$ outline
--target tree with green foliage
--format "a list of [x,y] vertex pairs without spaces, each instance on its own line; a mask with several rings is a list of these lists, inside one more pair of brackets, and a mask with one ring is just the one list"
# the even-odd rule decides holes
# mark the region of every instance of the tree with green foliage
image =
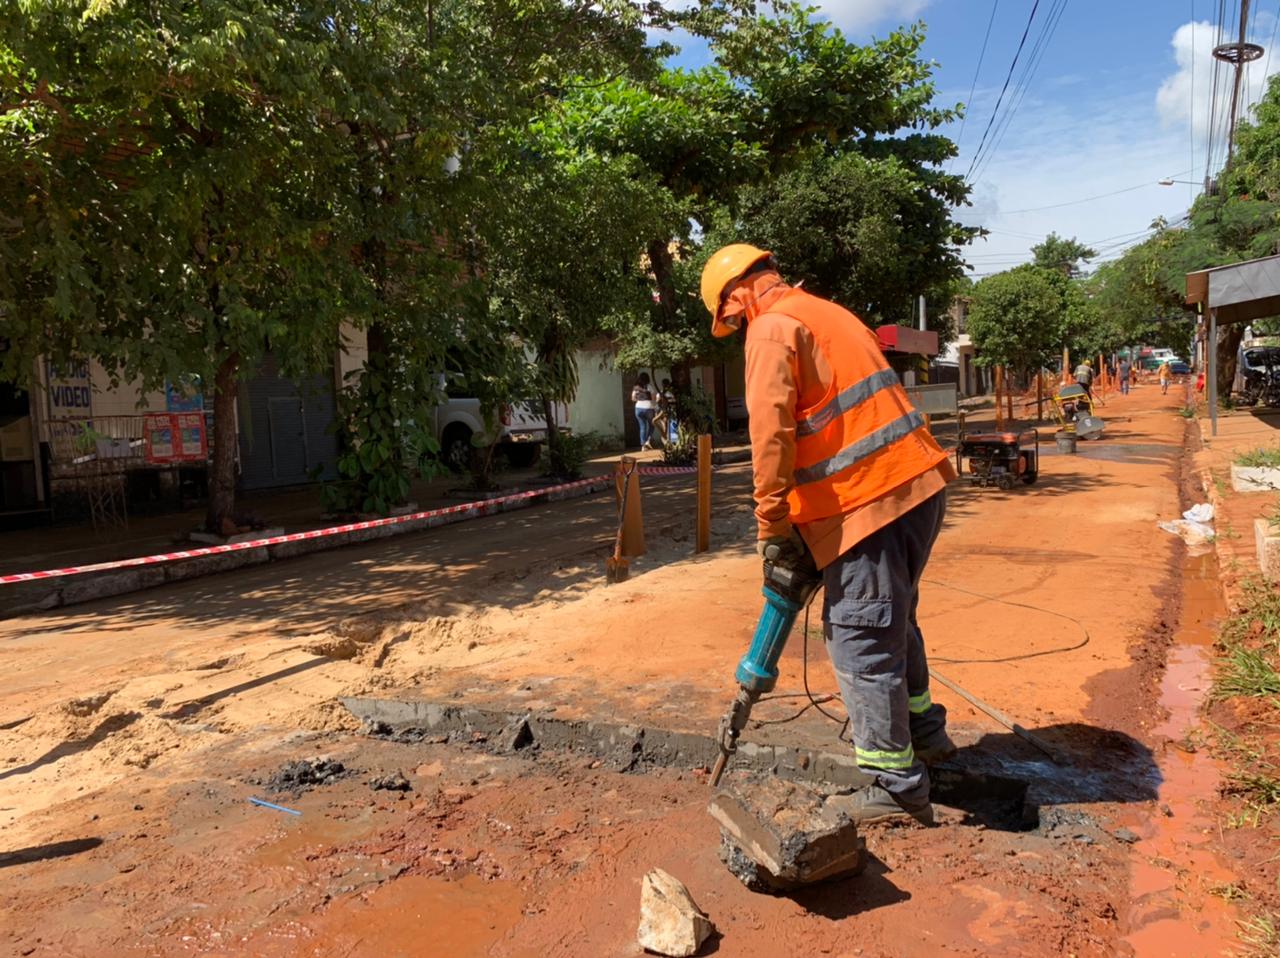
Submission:
[[5,378],[23,380],[36,354],[54,360],[99,358],[114,377],[140,380],[145,389],[199,375],[213,401],[214,428],[207,527],[217,530],[234,511],[237,385],[271,350],[286,375],[306,372],[332,362],[339,326],[361,281],[350,254],[352,217],[339,188],[351,155],[341,149],[323,105],[346,104],[352,93],[346,78],[331,68],[332,6],[309,10],[244,0],[192,6],[167,0],[145,7],[99,0],[91,4],[39,2],[9,7],[0,24],[0,61],[8,105],[0,123],[0,205],[8,212],[0,233],[0,334],[11,346],[2,359]]
[[196,375],[204,380],[216,414],[207,526],[216,529],[234,512],[237,386],[270,353],[287,376],[331,367],[343,320],[368,330],[368,371],[341,398],[343,498],[349,507],[382,510],[408,492],[406,450],[416,460],[430,447],[420,427],[436,394],[431,372],[459,335],[459,306],[480,274],[467,250],[470,217],[502,188],[469,172],[494,167],[483,158],[521,149],[504,134],[527,123],[568,79],[633,71],[647,77],[660,50],[646,46],[643,26],[669,18],[664,10],[629,0],[429,0],[425,9],[341,2],[311,8],[268,0],[223,0],[195,8],[167,0],[143,8],[112,0],[65,3],[9,4],[0,20],[0,72],[6,92],[0,139],[0,205],[8,212],[0,227],[0,332],[11,346],[0,360],[7,379],[26,380],[36,354],[54,360],[97,357],[113,374],[151,387]]
[[484,298],[479,312],[467,318],[471,329],[504,330],[500,334],[524,345],[529,354],[522,379],[510,386],[521,391],[504,399],[508,405],[536,399],[548,426],[549,470],[559,476],[577,468],[563,458],[555,408],[573,401],[578,387],[577,351],[605,329],[611,317],[644,312],[652,296],[641,268],[641,254],[650,235],[680,227],[679,207],[629,158],[577,152],[534,129],[529,140],[534,148],[510,161],[499,177],[505,185],[502,202],[489,204],[485,220],[475,225],[482,244]]
[[[921,234],[902,238],[914,264],[939,264],[934,273],[946,273],[954,259],[949,242],[961,237],[954,227],[937,229],[930,220],[933,201],[964,202],[968,190],[959,177],[947,178],[935,166],[954,154],[954,144],[932,131],[955,116],[957,111],[933,106],[932,64],[919,56],[924,30],[917,25],[861,47],[797,3],[778,3],[770,16],[760,15],[751,4],[729,4],[709,18],[705,3],[688,29],[710,41],[716,63],[693,72],[667,70],[651,84],[622,79],[567,98],[561,115],[566,129],[586,148],[634,156],[697,222],[710,242],[743,237],[752,229],[744,205],[752,190],[795,168],[807,169],[811,178],[821,157],[860,156],[865,176],[897,181],[900,196],[907,181],[926,187],[914,217],[929,224]],[[616,327],[623,366],[671,365],[678,390],[688,390],[688,363],[710,352],[705,311],[698,306],[696,269],[705,251],[684,231],[651,237],[647,251],[655,288],[655,304],[648,314]],[[871,290],[870,280],[858,295],[893,313],[876,319],[910,315],[912,298]],[[847,218],[856,211],[847,195],[841,212],[822,215],[845,221],[844,249],[856,241]],[[791,185],[796,195],[806,187],[798,180]],[[783,222],[770,224],[782,234]]]
[[984,365],[1004,365],[1023,377],[1049,364],[1059,355],[1073,325],[1079,318],[1078,292],[1060,272],[1031,264],[1026,264],[982,279],[973,288],[967,328],[978,354],[977,362]]
[[1096,251],[1082,244],[1075,238],[1066,239],[1051,231],[1044,241],[1030,248],[1034,257],[1033,261],[1036,266],[1060,272],[1068,278],[1075,278],[1081,274],[1081,262],[1087,262],[1097,256]]
[[836,155],[817,150],[790,170],[745,191],[737,218],[708,240],[709,247],[736,237],[775,251],[783,273],[792,281],[803,281],[807,289],[835,301],[862,317],[914,325],[917,295],[927,294],[931,327],[941,332],[944,343],[950,338],[948,310],[954,282],[964,275],[959,247],[969,242],[980,230],[962,226],[952,218],[952,209],[964,201],[964,184],[957,178],[939,174],[924,162],[908,162],[894,156],[878,160],[853,151]]

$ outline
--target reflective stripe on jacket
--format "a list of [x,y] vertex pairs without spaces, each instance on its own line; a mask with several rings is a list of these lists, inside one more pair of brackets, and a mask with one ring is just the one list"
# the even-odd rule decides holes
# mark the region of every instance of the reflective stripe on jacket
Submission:
[[790,521],[799,524],[853,511],[936,467],[946,456],[925,427],[924,418],[913,406],[895,373],[886,362],[875,335],[855,316],[840,306],[794,288],[767,307],[767,312],[789,316],[806,327],[832,370],[832,381],[825,396],[807,408],[796,410],[796,452],[793,487],[789,493]]

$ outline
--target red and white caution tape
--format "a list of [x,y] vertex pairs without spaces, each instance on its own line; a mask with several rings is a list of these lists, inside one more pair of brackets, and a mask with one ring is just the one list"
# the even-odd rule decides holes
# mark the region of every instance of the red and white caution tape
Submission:
[[501,510],[506,505],[556,493],[591,487],[606,488],[614,482],[614,476],[606,475],[512,494],[496,498],[403,515],[245,541],[79,566],[22,573],[0,575],[0,585],[152,565],[179,560],[234,552],[388,526],[465,513],[482,516]]
[[638,466],[636,469],[637,474],[655,476],[681,474],[689,474],[696,473],[697,469],[696,466]]

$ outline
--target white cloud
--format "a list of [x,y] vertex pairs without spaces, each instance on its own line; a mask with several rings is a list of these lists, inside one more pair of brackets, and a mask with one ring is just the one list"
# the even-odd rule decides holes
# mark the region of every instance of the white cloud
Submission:
[[927,7],[932,0],[820,0],[816,5],[823,16],[844,30],[852,32],[862,31],[886,21],[894,20],[900,23],[911,21]]
[[[1164,126],[1187,130],[1189,121],[1197,146],[1203,149],[1213,114],[1215,138],[1225,139],[1234,70],[1229,64],[1218,64],[1219,82],[1214,110],[1213,81],[1214,62],[1212,51],[1218,39],[1217,31],[1209,22],[1200,21],[1182,24],[1171,39],[1177,70],[1165,79],[1157,92],[1155,101],[1158,114]],[[1280,57],[1270,58],[1265,56],[1246,67],[1241,88],[1240,116],[1244,116],[1264,93],[1267,75],[1280,71]],[[1276,22],[1274,15],[1267,13],[1258,15],[1253,25],[1257,34],[1251,40],[1264,46],[1271,44]]]
[[[1172,36],[1173,65],[1163,81],[1133,89],[1124,70],[1102,70],[1094,79],[1095,90],[1081,90],[1077,96],[1049,81],[1032,90],[974,187],[974,209],[961,212],[961,220],[992,230],[967,256],[976,275],[996,272],[1030,259],[1029,247],[1051,231],[1078,238],[1100,249],[1099,262],[1117,256],[1127,245],[1141,239],[1155,217],[1177,221],[1198,193],[1205,169],[1215,29],[1206,22],[1183,24]],[[1241,93],[1240,113],[1242,117],[1264,92],[1265,74],[1280,72],[1279,51],[1269,63],[1265,54],[1248,69]],[[1233,69],[1224,64],[1221,68],[1216,119],[1214,174],[1222,164]],[[1278,20],[1268,11],[1255,18],[1253,42],[1270,46]],[[963,172],[979,138],[967,131],[961,159],[953,167]],[[976,109],[970,119],[986,119],[990,105]],[[1180,181],[1167,188],[1156,183],[1164,176]]]

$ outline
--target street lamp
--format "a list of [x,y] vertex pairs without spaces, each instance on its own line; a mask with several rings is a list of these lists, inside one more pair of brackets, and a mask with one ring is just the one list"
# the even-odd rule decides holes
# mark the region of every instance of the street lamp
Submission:
[[1199,186],[1203,184],[1194,181],[1190,181],[1170,178],[1165,178],[1158,181],[1158,185],[1165,186],[1171,186],[1177,183]]

